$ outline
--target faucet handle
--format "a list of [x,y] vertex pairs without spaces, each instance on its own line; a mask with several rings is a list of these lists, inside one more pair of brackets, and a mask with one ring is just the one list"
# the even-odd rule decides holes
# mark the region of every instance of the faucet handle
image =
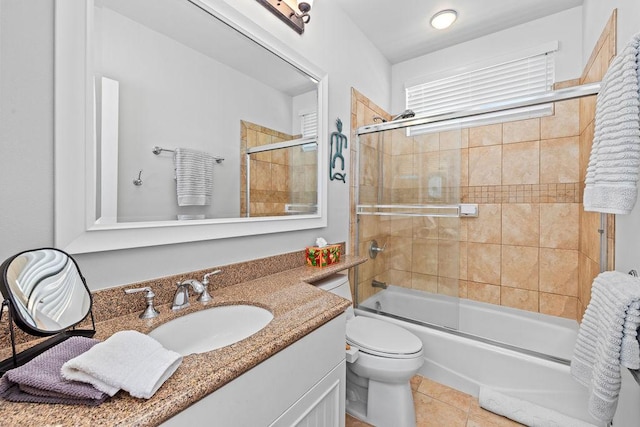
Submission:
[[208,291],[209,279],[209,277],[215,275],[219,274],[223,271],[219,269],[217,269],[204,275],[202,283],[204,287],[203,291],[200,295],[197,300],[201,302],[202,303],[206,303],[211,301],[212,299]]
[[222,273],[222,270],[218,269],[211,272],[207,273],[203,276],[203,282],[202,282],[205,286],[209,284],[209,277],[213,275],[216,275]]
[[144,287],[142,288],[126,289],[123,291],[127,294],[142,292],[146,292],[145,296],[145,300],[147,305],[143,313],[141,313],[139,317],[142,319],[154,318],[158,316],[159,312],[154,306],[154,300],[155,294],[150,287]]

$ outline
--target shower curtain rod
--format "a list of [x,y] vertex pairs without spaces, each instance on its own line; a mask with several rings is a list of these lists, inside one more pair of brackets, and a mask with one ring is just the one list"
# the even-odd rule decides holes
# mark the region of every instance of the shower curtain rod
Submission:
[[596,95],[599,91],[601,86],[601,82],[596,82],[547,92],[542,94],[527,96],[513,100],[490,103],[481,105],[464,110],[424,117],[418,117],[376,124],[368,125],[360,127],[356,130],[357,136],[361,135],[408,127],[464,118],[495,112],[550,103],[560,101],[573,99],[591,95]]

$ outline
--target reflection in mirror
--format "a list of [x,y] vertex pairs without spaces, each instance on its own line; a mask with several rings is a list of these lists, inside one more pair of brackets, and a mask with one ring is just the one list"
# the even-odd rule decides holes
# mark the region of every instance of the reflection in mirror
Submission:
[[[256,123],[282,136],[281,141],[317,135],[317,121],[309,119],[309,111],[314,118],[318,108],[317,81],[282,59],[187,0],[96,0],[93,12],[93,57],[97,154],[96,223],[101,224],[199,219],[277,216],[295,213],[316,214],[315,209],[286,210],[286,205],[315,205],[317,201],[317,152],[298,160],[291,155],[290,164],[271,163],[271,175],[266,174],[267,157],[283,158],[291,148],[253,154],[249,169],[244,166],[247,141],[241,122]],[[195,188],[203,188],[211,195],[196,203],[178,203],[176,149],[194,150],[208,156],[224,158],[224,162],[213,164],[210,177],[196,174],[188,176]],[[255,209],[245,209],[247,172],[252,175],[250,181],[256,183],[277,180],[272,200],[265,201],[263,193],[249,194],[253,203],[263,204]],[[310,188],[290,189],[284,181],[294,177],[303,164]],[[144,169],[144,184],[139,186],[132,185],[132,178]],[[166,149],[157,156],[152,153],[154,145]],[[274,190],[258,185],[253,192]],[[283,167],[289,168],[288,173],[272,172]],[[274,142],[261,140],[257,145]]]
[[248,122],[242,121],[242,133],[241,150],[247,154],[241,158],[241,193],[240,202],[242,216],[250,217],[313,214],[317,213],[317,182],[318,152],[315,137],[293,136]]
[[75,261],[68,254],[56,249],[40,249],[21,253],[6,260],[1,266],[2,278],[0,289],[6,301],[8,301],[16,324],[27,333],[40,336],[56,334],[81,322],[90,313],[92,300],[90,293]]

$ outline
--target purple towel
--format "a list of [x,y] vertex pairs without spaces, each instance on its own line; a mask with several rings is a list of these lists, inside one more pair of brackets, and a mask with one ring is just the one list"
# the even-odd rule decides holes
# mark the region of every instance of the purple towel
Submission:
[[71,337],[39,355],[24,365],[8,371],[0,380],[0,397],[13,402],[51,403],[97,405],[105,401],[108,396],[88,384],[64,379],[60,372],[63,364],[88,350],[100,341],[83,337]]

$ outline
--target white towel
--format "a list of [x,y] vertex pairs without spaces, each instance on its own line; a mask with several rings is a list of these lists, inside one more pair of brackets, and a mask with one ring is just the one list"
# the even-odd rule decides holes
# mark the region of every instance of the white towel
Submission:
[[621,367],[636,369],[640,368],[640,346],[638,342],[637,331],[640,324],[640,279],[619,272],[611,271],[599,274],[595,279],[592,288],[591,298],[580,326],[571,363],[571,373],[577,381],[589,388],[589,412],[596,419],[607,422],[614,416],[621,384]]
[[637,194],[637,183],[640,171],[640,34],[636,34],[623,50],[612,62],[602,81],[602,86],[597,97],[596,106],[594,137],[585,179],[584,210],[606,213],[621,214],[629,214],[635,205]]
[[548,408],[537,405],[531,402],[506,395],[487,387],[481,386],[479,396],[479,403],[481,407],[496,414],[504,416],[527,426],[532,427],[597,427],[592,424],[569,416]]
[[174,158],[176,170],[177,190],[178,206],[201,205],[211,205],[213,186],[213,173],[214,157],[206,153],[190,149],[176,148]]
[[175,352],[166,349],[154,339],[136,331],[119,331],[105,341],[97,344],[81,355],[70,360],[63,365],[61,371],[63,377],[68,380],[73,380],[91,384],[99,390],[112,396],[121,389],[127,391],[134,397],[149,399],[175,371],[182,361],[182,356]]

